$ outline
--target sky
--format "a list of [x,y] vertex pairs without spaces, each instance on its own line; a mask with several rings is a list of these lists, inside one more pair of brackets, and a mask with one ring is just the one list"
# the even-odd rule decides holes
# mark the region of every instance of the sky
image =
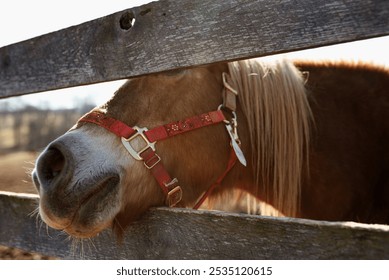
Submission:
[[[100,17],[150,2],[143,0],[68,0],[64,1],[42,0],[3,0],[0,12],[0,47],[72,26]],[[389,36],[373,39],[302,51],[285,54],[280,56],[292,59],[300,59],[319,60],[328,59],[332,60],[363,61],[389,66]],[[58,90],[53,93],[47,92],[10,99],[0,100],[0,102],[7,102],[16,107],[26,103],[43,108],[49,107],[54,109],[75,107],[83,99],[87,99],[96,104],[103,104],[124,81],[117,81],[80,87]],[[62,99],[58,105],[58,97]]]

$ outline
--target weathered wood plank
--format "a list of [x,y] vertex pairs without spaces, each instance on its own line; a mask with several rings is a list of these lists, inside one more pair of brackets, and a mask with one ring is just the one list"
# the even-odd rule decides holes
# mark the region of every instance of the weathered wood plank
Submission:
[[[285,0],[278,1],[266,0],[205,0],[201,1],[183,0],[161,0],[66,29],[16,44],[0,48],[0,98],[17,95],[118,79],[177,68],[193,66],[228,60],[234,60],[314,47],[386,35],[389,35],[389,0],[343,0],[317,1],[303,0],[299,1]],[[136,18],[134,26],[127,30],[132,17]]]
[[352,223],[329,222],[283,218],[274,218],[193,210],[160,208],[151,210],[127,231],[122,245],[117,245],[109,232],[105,232],[90,242],[85,242],[73,248],[71,243],[63,233],[47,229],[29,215],[37,205],[37,197],[32,195],[17,196],[3,192],[0,196],[0,244],[17,247],[27,250],[36,251],[53,256],[75,259],[83,258],[88,259],[389,259],[389,226],[371,225]]

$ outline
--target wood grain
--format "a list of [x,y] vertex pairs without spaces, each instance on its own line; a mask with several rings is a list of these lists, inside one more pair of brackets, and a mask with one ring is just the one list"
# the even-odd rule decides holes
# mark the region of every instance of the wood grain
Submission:
[[72,244],[63,233],[48,229],[33,217],[29,215],[37,206],[37,195],[17,195],[3,192],[0,196],[0,244],[6,245],[67,259],[389,259],[389,226],[352,223],[330,222],[285,218],[277,218],[232,214],[221,212],[200,211],[162,208],[152,209],[145,214],[143,218],[128,229],[122,244],[118,244],[108,230],[90,241]]
[[[285,0],[276,1],[270,0],[206,0],[202,1],[182,0],[163,0],[134,8],[19,43],[0,48],[0,98],[5,97],[113,80],[179,68],[267,55],[380,36],[389,35],[389,0],[344,0],[317,1],[303,0],[299,1]],[[130,28],[133,17],[136,23]]]

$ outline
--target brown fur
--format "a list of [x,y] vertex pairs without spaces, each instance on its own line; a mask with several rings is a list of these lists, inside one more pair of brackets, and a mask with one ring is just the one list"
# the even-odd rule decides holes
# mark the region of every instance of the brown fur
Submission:
[[301,63],[297,66],[303,71],[309,71],[307,88],[315,121],[315,127],[312,132],[312,138],[310,154],[310,176],[305,181],[302,187],[302,199],[300,217],[333,220],[349,220],[373,223],[389,223],[389,94],[389,73],[386,69],[365,64],[329,63]]
[[[348,220],[385,223],[389,223],[388,192],[388,127],[389,113],[387,91],[389,87],[388,72],[384,69],[362,64],[298,63],[299,70],[310,73],[306,86],[309,100],[313,113],[314,125],[311,132],[312,144],[309,155],[309,169],[301,169],[303,181],[301,196],[301,205],[296,204],[299,213],[292,216],[330,220]],[[222,127],[213,127],[161,143],[161,154],[169,169],[180,181],[184,189],[185,197],[185,205],[190,206],[222,170],[228,156],[228,140]],[[147,95],[153,93],[160,101],[149,101],[148,105],[151,111],[158,111],[160,117],[147,123],[147,117],[142,117],[132,123],[142,123],[150,127],[215,109],[221,101],[221,72],[226,70],[225,64],[211,67],[189,70],[194,77],[190,78],[183,73],[179,74],[185,76],[181,83],[175,82],[171,89],[161,88],[172,77],[166,78],[163,74],[139,79],[151,89],[143,89],[142,100],[151,100]],[[220,189],[228,189],[234,187],[242,188],[254,194],[261,199],[279,208],[282,203],[276,201],[274,193],[264,192],[264,186],[255,182],[255,172],[251,163],[248,168],[236,167]],[[248,142],[247,124],[240,108],[239,113],[239,128],[244,145],[243,149],[248,157],[253,151]],[[282,196],[283,201],[299,202],[287,196]],[[131,100],[135,107],[139,107],[140,100]],[[125,111],[124,109],[114,108],[116,113]],[[174,105],[165,103],[174,101]],[[117,103],[126,104],[122,100]],[[282,212],[290,215],[288,211]]]

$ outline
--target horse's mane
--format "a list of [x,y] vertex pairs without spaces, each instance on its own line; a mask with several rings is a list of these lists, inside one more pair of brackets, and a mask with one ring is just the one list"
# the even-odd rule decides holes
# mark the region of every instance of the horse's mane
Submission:
[[253,164],[256,183],[268,196],[272,195],[273,206],[285,215],[290,216],[295,216],[299,209],[302,172],[304,165],[304,161],[308,159],[310,131],[310,124],[312,117],[304,85],[305,81],[301,72],[290,62],[282,61],[267,63],[253,59],[234,62],[228,64],[233,86],[239,91],[239,102],[248,124],[252,152],[254,153],[252,165]]

